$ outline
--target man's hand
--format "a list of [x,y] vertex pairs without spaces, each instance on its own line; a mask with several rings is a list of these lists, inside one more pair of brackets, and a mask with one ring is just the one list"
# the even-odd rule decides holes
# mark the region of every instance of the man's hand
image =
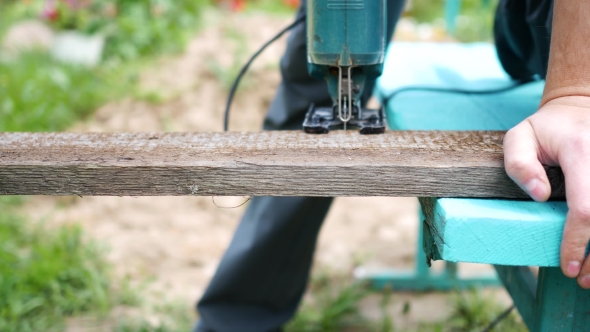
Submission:
[[555,0],[549,59],[545,88],[540,109],[533,115],[508,132],[504,141],[506,171],[509,176],[536,200],[543,201],[549,197],[550,191],[548,180],[542,165],[561,166],[565,177],[567,202],[569,210],[566,220],[561,248],[561,268],[566,276],[578,279],[578,283],[584,288],[590,288],[590,259],[585,259],[585,253],[590,237],[590,42],[590,1],[570,0]]
[[551,190],[543,165],[554,166],[561,166],[565,177],[567,202],[569,208],[561,246],[561,267],[565,275],[572,278],[577,277],[579,285],[585,288],[590,288],[590,259],[585,259],[585,254],[590,238],[590,97],[578,96],[567,96],[554,99],[545,104],[533,115],[509,131],[504,140],[505,165],[508,175],[536,201],[548,200]]

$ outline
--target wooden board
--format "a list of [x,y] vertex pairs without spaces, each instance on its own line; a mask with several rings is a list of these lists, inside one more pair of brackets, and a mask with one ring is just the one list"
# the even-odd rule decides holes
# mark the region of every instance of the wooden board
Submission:
[[[503,132],[404,132],[394,131],[381,135],[363,136],[354,131],[337,131],[324,136],[282,131],[253,133],[128,133],[106,134],[55,133],[0,133],[0,195],[110,195],[114,196],[191,195],[205,196],[218,195],[333,196],[388,196],[529,198],[506,176],[503,166],[502,144]],[[547,168],[554,187],[554,197],[564,197],[563,177],[559,168]]]
[[474,199],[445,199],[420,198],[429,233],[438,254],[430,257],[453,262],[468,262],[515,266],[534,266],[559,267],[559,252],[566,215],[568,211],[566,201],[540,203],[529,201],[492,200]]

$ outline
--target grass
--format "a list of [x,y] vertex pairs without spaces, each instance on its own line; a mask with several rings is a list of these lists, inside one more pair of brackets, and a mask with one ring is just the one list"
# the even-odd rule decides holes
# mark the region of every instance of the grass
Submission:
[[[184,304],[166,300],[156,306],[147,306],[140,294],[145,291],[145,285],[132,286],[128,278],[119,279],[113,278],[110,266],[106,260],[106,249],[95,242],[85,238],[79,225],[49,227],[40,222],[28,221],[17,212],[27,198],[0,196],[0,269],[0,331],[22,332],[53,331],[57,332],[66,330],[66,318],[79,316],[96,318],[98,322],[113,326],[114,332],[172,332],[189,331],[194,321],[193,309]],[[136,308],[142,312],[141,318],[124,314],[117,318],[108,317],[109,311],[116,307]],[[158,317],[156,322],[146,319],[149,317]]]
[[[76,6],[71,6],[65,1],[54,1],[52,6],[44,0],[13,1],[0,0],[0,31],[6,30],[10,24],[25,19],[44,19],[47,24],[58,30],[74,30],[87,34],[99,34],[105,36],[106,40],[104,58],[110,60],[127,61],[167,53],[176,53],[181,52],[186,44],[200,26],[202,10],[210,4],[210,0],[120,0],[78,1]],[[44,12],[55,12],[53,16],[44,18]]]
[[483,41],[493,41],[493,25],[496,5],[498,1],[496,0],[463,0],[463,6],[460,15],[457,19],[457,25],[456,38],[460,41],[464,42]]
[[142,56],[166,53],[177,53],[182,51],[199,26],[200,14],[204,7],[209,4],[209,0],[162,0],[158,1],[146,0],[111,0],[118,10],[117,16],[113,18],[101,17],[104,26],[99,30],[107,35],[106,55],[123,59],[135,59]]
[[[37,331],[65,331],[67,317],[96,316],[109,321],[108,312],[116,306],[141,306],[140,290],[131,287],[128,280],[115,280],[105,257],[105,251],[94,242],[85,238],[80,226],[66,226],[48,227],[39,222],[27,220],[20,212],[25,197],[0,197],[0,331],[22,332]],[[14,57],[0,54],[0,131],[61,131],[93,113],[95,109],[112,100],[128,96],[154,103],[160,102],[161,97],[152,92],[143,92],[136,86],[138,73],[159,54],[178,51],[183,48],[190,35],[194,34],[195,20],[188,21],[184,12],[177,16],[172,7],[167,22],[150,22],[148,31],[139,37],[130,30],[126,32],[130,38],[126,43],[124,34],[117,34],[119,42],[107,47],[105,61],[94,69],[55,62],[46,52],[33,51]],[[115,322],[115,331],[186,331],[193,321],[188,308],[184,314],[166,304],[153,311],[175,318],[175,322],[149,323],[143,318],[128,318]],[[41,1],[35,0],[31,2],[0,0],[0,38],[12,23],[24,18],[37,17]],[[129,29],[139,26],[145,27],[145,15],[138,19],[136,9],[138,2],[126,1],[126,13],[121,18]],[[191,1],[182,3],[195,9],[206,1]],[[122,44],[135,47],[124,52]],[[153,35],[157,35],[158,41],[149,42]],[[134,57],[133,63],[123,60]],[[136,42],[147,40],[148,45]],[[174,3],[164,1],[168,6]]]
[[[232,50],[228,50],[228,52],[232,52],[232,62],[230,66],[225,66],[215,59],[210,59],[207,63],[207,67],[209,71],[221,85],[225,91],[229,91],[242,68],[246,63],[251,55],[248,53],[255,52],[249,50],[247,43],[245,34],[233,27],[226,27],[224,30],[224,38],[232,43],[236,46]],[[243,88],[248,85],[248,75],[245,75],[242,79],[241,83],[239,87]]]
[[98,107],[113,99],[121,97],[126,89],[131,89],[133,80],[129,77],[121,79],[120,67],[111,67],[105,66],[92,69],[58,63],[52,60],[45,53],[30,53],[21,55],[16,59],[0,61],[0,131],[57,131],[62,130],[70,126],[78,120],[88,116]]
[[[337,276],[324,270],[314,275],[311,280],[308,291],[308,295],[297,314],[288,324],[285,329],[286,332],[325,332],[342,331],[375,332],[396,332],[395,319],[388,308],[396,295],[387,289],[381,292],[375,292],[368,289],[366,284],[356,282],[346,275]],[[403,331],[430,332],[475,331],[481,331],[500,315],[506,309],[505,305],[499,303],[493,296],[485,295],[479,290],[464,291],[452,293],[449,299],[449,306],[453,308],[449,317],[444,321],[433,323],[421,324],[414,330],[403,329]],[[363,316],[360,308],[362,299],[371,294],[376,294],[381,297],[380,306],[381,318],[376,321]],[[500,332],[527,332],[526,328],[519,318],[515,309],[510,315],[499,323],[493,331]],[[412,310],[408,302],[403,307],[401,314],[405,316]]]
[[[486,41],[491,41],[493,37],[492,29],[495,10],[498,0],[461,0],[461,9],[456,21],[456,29],[454,37],[461,42]],[[444,20],[445,16],[445,0],[413,0],[411,10],[405,15],[409,15],[421,23],[427,23]]]
[[312,332],[320,332],[355,331],[363,329],[369,325],[369,321],[361,315],[359,308],[360,301],[370,294],[364,284],[354,282],[348,283],[342,279],[330,277],[328,273],[321,273],[312,278],[309,292],[312,298],[307,301],[299,311],[296,316],[287,326],[285,332],[297,332],[301,331]]
[[245,11],[262,12],[277,15],[291,15],[295,13],[297,8],[293,6],[288,6],[285,1],[279,0],[251,0],[246,3]]
[[109,269],[101,251],[96,244],[83,238],[80,226],[67,226],[51,229],[40,223],[27,222],[14,211],[21,203],[23,199],[2,197],[0,201],[0,273],[0,331],[44,331],[61,330],[63,326],[63,317],[91,311],[104,312],[110,307],[109,288]]
[[[487,297],[478,290],[471,290],[455,294],[453,301],[453,305],[454,309],[448,323],[452,330],[469,331],[480,331],[491,323],[508,308]],[[509,316],[498,324],[494,331],[519,332],[524,332],[528,331],[523,322],[519,320],[516,310],[513,310]]]
[[149,321],[145,318],[124,318],[117,321],[113,329],[113,332],[186,332],[192,330],[195,319],[192,309],[187,307],[184,303],[171,301],[155,307],[152,310],[151,316],[156,316],[158,322],[154,323]]
[[[75,28],[83,32],[95,32],[104,34],[107,39],[103,56],[104,61],[94,69],[55,62],[48,53],[34,51],[14,57],[9,57],[0,53],[0,131],[61,131],[91,114],[100,106],[110,101],[128,96],[154,104],[161,103],[164,98],[157,91],[143,91],[136,85],[138,73],[158,55],[181,52],[201,24],[200,15],[210,0],[162,0],[158,1],[142,0],[106,0],[93,2],[90,6],[75,10],[68,9],[67,5],[59,6],[63,11],[56,22],[48,22],[57,27]],[[44,5],[43,0],[19,1],[0,0],[0,40],[11,24],[24,19],[38,18]],[[112,13],[108,14],[108,7]]]
[[[18,213],[24,199],[19,197],[0,197],[0,331],[64,331],[66,317],[81,315],[105,316],[114,306],[141,307],[143,302],[139,293],[143,290],[132,287],[128,279],[114,280],[105,259],[105,252],[95,243],[85,238],[79,226],[48,227],[40,223],[27,220]],[[99,106],[114,99],[129,95],[153,103],[160,103],[163,97],[156,92],[141,92],[136,86],[138,72],[151,57],[161,53],[178,51],[193,32],[195,21],[181,13],[178,19],[161,23],[149,21],[149,14],[137,3],[121,1],[126,3],[126,14],[117,24],[129,29],[120,34],[118,41],[107,48],[107,61],[94,69],[57,63],[42,53],[30,53],[11,60],[0,60],[0,131],[60,131],[91,114]],[[395,322],[386,309],[394,294],[382,293],[382,319],[375,323],[362,316],[359,303],[370,293],[363,284],[355,283],[346,278],[323,273],[312,278],[310,299],[305,302],[297,315],[286,327],[286,331],[395,331]],[[505,308],[475,292],[456,295],[453,304],[455,312],[447,322],[421,326],[420,331],[474,330],[486,325]],[[126,317],[116,321],[113,330],[119,332],[168,332],[189,330],[194,319],[190,308],[180,304],[167,302],[151,310],[160,318],[155,322],[144,317]],[[489,10],[479,6],[479,0],[465,0],[464,14],[458,20],[458,35],[465,40],[483,38],[482,31],[490,25]],[[26,2],[0,0],[0,36],[13,20],[38,14],[35,7],[20,6],[8,11],[9,6]],[[250,1],[246,11],[262,11],[280,14],[292,14],[294,10],[275,0]],[[236,60],[228,71],[211,64],[213,73],[228,87],[241,62]],[[434,6],[417,8],[415,14],[423,20],[431,20],[441,16],[441,0]],[[525,331],[514,313],[498,327],[497,331]],[[240,32],[229,30],[226,34],[237,42],[236,59],[245,57],[247,53]],[[158,37],[158,43],[146,43],[152,34]],[[140,64],[125,62],[125,59],[135,59]],[[147,26],[149,31],[141,31],[137,26]],[[415,0],[417,6],[428,0]]]
[[184,331],[182,332],[190,331],[190,329],[178,330],[173,327],[169,326],[165,324],[154,326],[148,322],[143,320],[139,321],[128,321],[124,320],[119,322],[117,326],[112,330],[115,332],[163,332]]

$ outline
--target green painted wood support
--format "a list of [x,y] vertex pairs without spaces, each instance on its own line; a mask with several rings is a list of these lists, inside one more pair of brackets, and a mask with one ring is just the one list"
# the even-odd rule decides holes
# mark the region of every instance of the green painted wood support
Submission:
[[494,265],[495,268],[507,291],[512,298],[515,306],[523,318],[524,322],[530,330],[533,330],[534,326],[533,318],[535,314],[535,307],[537,283],[537,278],[533,273],[529,267],[517,266],[512,266]]
[[575,279],[570,279],[564,276],[559,268],[555,267],[540,268],[538,280],[528,267],[502,266],[495,266],[498,273],[528,328],[535,332],[562,331],[573,332],[590,330],[590,292],[582,289],[577,284]]
[[[420,202],[425,216],[425,225],[424,248],[429,259],[452,261],[463,261],[495,264],[496,271],[513,300],[524,321],[531,331],[590,331],[590,292],[579,287],[575,279],[570,279],[564,276],[559,267],[559,252],[563,227],[567,210],[565,202],[538,203],[523,201],[421,198]],[[526,266],[540,266],[538,278]]]
[[[567,208],[566,202],[537,203],[529,201],[421,198],[424,215],[423,242],[426,258],[451,262],[467,262],[495,264],[496,271],[531,331],[590,331],[590,291],[581,290],[574,279],[565,278],[559,268],[559,250]],[[415,90],[408,90],[399,94],[386,105],[389,128],[403,130],[507,130],[536,111],[543,89],[543,82],[536,82],[500,94],[480,95],[463,95]],[[393,43],[388,53],[384,73],[378,84],[378,96],[387,96],[400,87],[413,85],[486,90],[509,84],[509,79],[498,63],[493,46],[488,44],[465,44]],[[541,266],[538,278],[528,268],[522,266]]]
[[580,288],[577,284],[575,279],[570,279],[564,276],[559,268],[541,268],[539,272],[535,313],[534,318],[534,327],[530,330],[539,332],[552,331],[590,331],[590,291]]
[[562,201],[541,203],[530,201],[519,201],[484,199],[447,199],[421,198],[420,200],[428,229],[433,241],[430,245],[436,248],[426,252],[437,252],[441,260],[453,262],[467,262],[517,266],[559,267],[559,251],[567,209],[566,203]]

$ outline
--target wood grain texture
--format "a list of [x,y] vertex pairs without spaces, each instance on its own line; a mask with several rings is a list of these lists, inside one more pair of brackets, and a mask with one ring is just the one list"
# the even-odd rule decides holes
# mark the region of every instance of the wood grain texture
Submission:
[[[47,133],[0,133],[0,195],[107,195],[116,196],[199,195],[351,196],[485,197],[528,198],[506,175],[503,168],[502,141],[504,132],[446,132],[394,131],[381,135],[363,136],[353,131],[338,131],[325,135],[310,135],[299,132],[281,132],[251,133],[117,133],[113,134]],[[553,197],[564,197],[563,177],[559,168],[547,168],[554,188]]]
[[444,199],[420,198],[431,241],[437,252],[430,254],[430,258],[456,262],[467,262],[517,266],[536,266],[559,267],[559,252],[567,210],[566,201],[540,203],[529,201],[521,201],[443,198]]

